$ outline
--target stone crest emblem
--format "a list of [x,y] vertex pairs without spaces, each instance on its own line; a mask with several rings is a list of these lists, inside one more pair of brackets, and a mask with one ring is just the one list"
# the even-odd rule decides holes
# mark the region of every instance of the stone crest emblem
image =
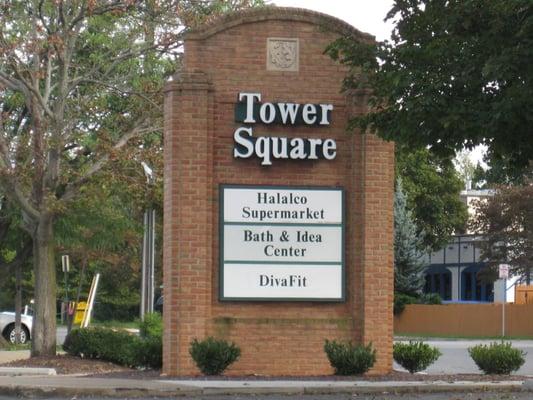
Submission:
[[284,71],[298,71],[299,67],[299,52],[298,39],[294,38],[269,38],[267,41],[267,70]]

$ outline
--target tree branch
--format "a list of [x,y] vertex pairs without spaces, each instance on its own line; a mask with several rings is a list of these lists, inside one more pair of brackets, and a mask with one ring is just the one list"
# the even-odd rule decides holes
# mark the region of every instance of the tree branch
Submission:
[[[52,112],[44,100],[39,91],[38,86],[37,88],[32,84],[26,81],[22,74],[17,65],[12,63],[11,67],[12,67],[15,74],[18,78],[18,80],[30,93],[28,93],[24,90],[21,90],[23,88],[17,88],[17,89],[22,91],[27,98],[31,94],[35,97],[45,113],[49,116],[53,118],[54,116]],[[29,100],[31,99],[26,99]]]
[[0,263],[0,277],[3,279],[9,275],[12,274],[14,269],[22,264],[28,260],[32,253],[32,247],[33,249],[32,240],[29,238],[24,241],[21,250],[17,251],[17,254],[13,260],[9,262],[5,263]]
[[47,61],[46,76],[44,93],[43,98],[44,102],[48,103],[49,98],[54,86],[54,85],[51,84],[52,76],[52,68],[53,70],[50,54],[48,51],[47,57]]
[[[64,201],[69,201],[73,199],[77,193],[77,190],[94,175],[102,170],[109,161],[110,157],[108,153],[94,162],[80,178],[73,182],[67,185],[63,194],[60,199]],[[155,127],[143,127],[139,126],[134,128],[129,132],[123,135],[112,148],[114,150],[118,150],[125,146],[130,140],[142,134],[159,130],[161,128]]]
[[0,72],[0,82],[8,88],[15,91],[22,90],[21,82],[17,80],[13,80],[10,76],[1,71]]
[[108,88],[117,93],[134,96],[136,96],[142,99],[151,104],[156,108],[159,109],[161,108],[161,105],[157,103],[153,100],[141,92],[133,91],[123,90],[119,88],[115,85],[107,83],[106,82],[94,79],[84,79],[80,82],[89,83],[93,83],[93,84]]
[[[129,7],[134,6],[131,4],[127,4],[123,1],[116,1],[104,6],[97,7],[91,10],[91,15],[100,15],[104,14],[108,12],[119,10],[125,10]],[[70,29],[72,29],[85,18],[87,11],[87,5],[84,1],[80,8],[80,12],[71,21],[68,27]]]

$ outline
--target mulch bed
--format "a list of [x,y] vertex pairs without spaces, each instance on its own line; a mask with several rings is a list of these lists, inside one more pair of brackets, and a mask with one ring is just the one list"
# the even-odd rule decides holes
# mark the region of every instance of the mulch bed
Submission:
[[383,375],[341,376],[331,375],[309,376],[268,376],[256,375],[234,376],[184,376],[172,377],[160,376],[158,371],[139,371],[131,370],[126,372],[112,372],[104,375],[96,374],[93,376],[116,378],[147,379],[182,380],[256,380],[280,381],[285,380],[310,381],[318,381],[322,380],[326,381],[371,381],[375,382],[386,381],[439,381],[450,382],[463,381],[486,382],[515,381],[522,381],[529,378],[515,375],[507,376],[472,374],[438,375],[416,374],[410,374],[406,372],[395,371],[389,374]]
[[385,375],[343,376],[327,375],[315,376],[287,377],[254,375],[238,376],[216,376],[212,377],[200,376],[193,377],[189,376],[175,377],[160,376],[160,370],[137,370],[99,360],[87,359],[66,355],[60,355],[52,357],[36,357],[28,359],[19,360],[4,364],[1,366],[22,367],[38,367],[55,368],[58,374],[81,374],[91,377],[98,377],[134,379],[194,380],[299,380],[303,381],[316,380],[359,381],[441,381],[449,382],[464,381],[490,382],[495,381],[519,381],[528,379],[528,377],[514,375],[508,376],[473,374],[436,375],[422,374],[410,374],[406,372],[395,371]]

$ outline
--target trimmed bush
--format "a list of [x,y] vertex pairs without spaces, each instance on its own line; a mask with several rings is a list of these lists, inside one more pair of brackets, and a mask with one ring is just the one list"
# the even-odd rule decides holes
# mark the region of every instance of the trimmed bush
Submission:
[[137,341],[136,358],[136,367],[140,367],[156,369],[161,369],[162,365],[162,337],[151,336]]
[[398,315],[402,313],[405,308],[406,304],[414,304],[418,303],[418,299],[416,297],[396,292],[394,295],[394,299],[393,312],[394,315]]
[[94,304],[94,316],[96,320],[103,321],[113,320],[120,321],[134,321],[139,315],[139,298],[131,299],[111,299],[107,300],[100,298],[101,299]]
[[418,372],[424,370],[436,361],[441,356],[441,352],[436,348],[422,342],[414,342],[410,341],[409,343],[395,343],[393,349],[393,356],[395,361],[411,373]]
[[146,338],[153,338],[162,337],[163,329],[162,317],[160,313],[148,313],[144,315],[144,320],[140,322],[140,336]]
[[442,304],[442,300],[439,294],[435,293],[425,293],[420,296],[419,303],[421,304],[436,305],[440,305]]
[[393,311],[394,315],[398,315],[402,313],[406,305],[411,304],[428,304],[435,305],[442,304],[442,300],[440,296],[435,293],[423,294],[416,296],[408,295],[403,293],[395,292],[394,295],[394,300]]
[[513,348],[511,342],[505,343],[503,341],[500,343],[495,342],[488,345],[479,345],[469,348],[468,351],[471,357],[481,371],[482,370],[485,374],[498,374],[507,375],[514,371],[518,370],[524,363],[526,353],[518,349]]
[[107,328],[86,328],[72,330],[65,340],[63,348],[68,354],[84,358],[99,359],[131,367],[144,368],[161,368],[162,362],[162,342],[160,337],[142,338],[128,333],[124,331],[117,331]]
[[230,365],[240,357],[241,352],[240,348],[233,343],[230,343],[225,340],[219,340],[209,336],[206,340],[199,341],[195,338],[190,345],[189,352],[192,358],[201,372],[206,375],[219,375]]
[[376,350],[372,348],[372,342],[365,346],[366,345],[359,344],[355,345],[350,342],[345,343],[325,340],[324,350],[332,367],[333,367],[336,375],[358,375],[367,372],[374,364],[376,360]]

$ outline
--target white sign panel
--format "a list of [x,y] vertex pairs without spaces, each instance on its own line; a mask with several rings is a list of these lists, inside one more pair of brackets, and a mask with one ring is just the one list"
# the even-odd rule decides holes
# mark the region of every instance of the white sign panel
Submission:
[[499,279],[508,279],[509,273],[509,265],[507,264],[499,264]]
[[220,192],[221,205],[220,232],[220,294],[222,300],[307,300],[344,301],[344,248],[343,191],[339,188],[317,188],[238,186],[222,185]]
[[299,223],[342,224],[342,190],[296,190],[261,188],[251,190],[247,189],[225,188],[224,193],[224,215],[225,221],[240,222],[256,222],[263,223],[267,222],[282,223]]
[[342,290],[342,268],[340,264],[332,266],[279,264],[275,265],[263,264],[226,264],[224,272],[225,282],[224,295],[229,298],[268,299],[331,299],[338,298]]

